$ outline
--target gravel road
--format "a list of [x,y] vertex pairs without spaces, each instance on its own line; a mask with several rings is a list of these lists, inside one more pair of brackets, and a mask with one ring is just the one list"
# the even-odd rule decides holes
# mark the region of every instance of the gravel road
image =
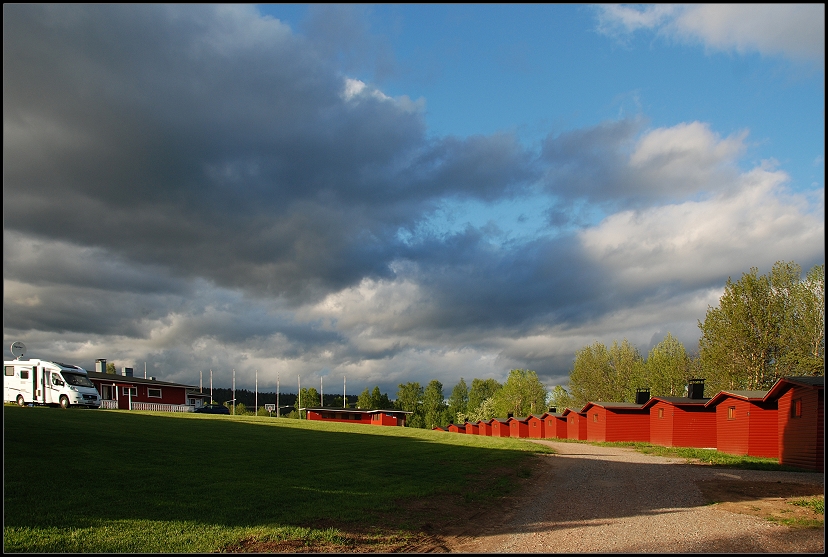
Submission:
[[656,552],[687,553],[824,552],[824,529],[799,530],[777,525],[761,518],[728,512],[707,504],[696,482],[706,480],[722,480],[809,483],[824,486],[823,474],[734,470],[686,464],[684,460],[645,455],[630,449],[548,441],[535,441],[553,446],[560,454],[547,457],[547,465],[541,470],[543,490],[522,502],[496,531],[451,548],[452,552],[483,553],[582,553],[597,552],[652,553]]

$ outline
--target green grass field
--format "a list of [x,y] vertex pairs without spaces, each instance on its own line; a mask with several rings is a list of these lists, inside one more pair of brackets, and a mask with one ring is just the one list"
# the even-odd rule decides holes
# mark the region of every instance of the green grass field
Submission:
[[[540,445],[516,439],[460,435],[417,429],[266,418],[127,411],[26,408],[4,405],[4,551],[9,552],[214,552],[237,546],[244,540],[322,540],[336,545],[350,526],[391,524],[400,537],[418,527],[389,520],[406,501],[456,495],[466,501],[495,501],[524,476],[533,453],[553,452]],[[487,471],[498,470],[493,482]]]

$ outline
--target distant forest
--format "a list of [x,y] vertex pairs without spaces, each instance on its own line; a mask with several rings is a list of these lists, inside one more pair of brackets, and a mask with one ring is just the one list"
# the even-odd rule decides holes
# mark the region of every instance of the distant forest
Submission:
[[[252,408],[256,402],[256,392],[244,389],[236,389],[235,394],[237,403],[242,403],[247,407]],[[217,403],[222,404],[227,401],[231,401],[233,397],[232,389],[226,388],[213,388],[213,400]],[[297,393],[283,393],[279,392],[279,405],[284,408],[286,406],[295,407],[297,397]],[[324,394],[323,406],[336,407],[342,407],[342,394]],[[258,404],[260,408],[265,404],[276,404],[276,392],[258,392]],[[358,397],[357,395],[346,395],[347,402],[349,407],[355,407]],[[209,394],[209,388],[202,391]]]

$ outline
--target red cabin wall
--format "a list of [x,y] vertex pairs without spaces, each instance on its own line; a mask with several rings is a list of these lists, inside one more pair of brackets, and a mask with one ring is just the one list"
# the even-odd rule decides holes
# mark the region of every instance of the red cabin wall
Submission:
[[479,426],[476,424],[469,422],[466,423],[465,432],[466,434],[470,434],[479,435]]
[[673,447],[717,448],[716,423],[716,413],[711,409],[700,406],[676,407],[673,426]]
[[[371,424],[372,422],[371,414],[357,412],[352,414],[338,413],[332,413],[331,415],[337,417],[325,417],[318,412],[309,410],[307,413],[307,419],[310,420],[330,422],[366,424]],[[356,417],[353,419],[345,418],[345,415]]]
[[567,418],[560,416],[550,416],[546,418],[545,434],[545,438],[554,438],[567,439]]
[[607,410],[599,406],[590,406],[586,412],[586,440],[590,441],[601,442],[606,441]]
[[525,422],[517,420],[511,420],[508,425],[509,425],[509,436],[515,438],[529,438],[529,433],[528,424]]
[[508,424],[495,419],[491,424],[492,436],[497,437],[510,437],[511,432]]
[[533,438],[546,438],[546,426],[545,421],[536,416],[532,416],[527,420],[528,430],[528,437]]
[[587,433],[587,427],[585,418],[581,414],[575,413],[569,413],[567,416],[567,438],[577,440],[585,440]]
[[[716,406],[717,449],[722,452],[733,454],[772,458],[778,458],[778,421],[776,403],[759,403],[741,399],[728,397]],[[730,406],[734,408],[735,414],[733,419],[728,419]]]
[[[673,430],[674,406],[664,401],[658,401],[650,407],[650,443],[662,446],[669,447],[673,447]],[[663,410],[660,418],[659,416],[659,409]]]
[[606,409],[605,441],[631,441],[650,442],[650,414],[645,410],[622,410]]
[[[824,390],[806,387],[792,386],[778,400],[779,463],[785,465],[823,472],[824,468]],[[797,399],[801,399],[802,403],[801,417],[796,418],[791,416],[793,401]]]
[[492,436],[492,428],[490,424],[485,422],[479,422],[478,427],[478,434],[485,436]]

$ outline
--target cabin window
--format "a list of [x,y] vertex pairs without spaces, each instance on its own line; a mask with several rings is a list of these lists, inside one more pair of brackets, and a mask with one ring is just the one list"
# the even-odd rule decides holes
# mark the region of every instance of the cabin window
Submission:
[[137,387],[123,387],[122,391],[124,396],[127,396],[131,395],[132,396],[137,397]]
[[23,379],[28,379],[29,377],[29,371],[24,369],[20,371],[20,378]]
[[728,407],[727,419],[730,420],[735,420],[736,414],[736,408],[735,406],[732,406]]
[[802,418],[802,398],[792,400],[791,413],[791,418]]
[[659,419],[663,419],[664,417],[664,408],[658,408],[658,417]]
[[14,366],[5,366],[5,375],[8,376],[13,376],[14,374]]
[[598,414],[596,413],[594,414],[593,415],[593,422],[597,423],[598,421]]
[[147,391],[147,395],[148,397],[157,398],[162,398],[161,388],[148,388]]

